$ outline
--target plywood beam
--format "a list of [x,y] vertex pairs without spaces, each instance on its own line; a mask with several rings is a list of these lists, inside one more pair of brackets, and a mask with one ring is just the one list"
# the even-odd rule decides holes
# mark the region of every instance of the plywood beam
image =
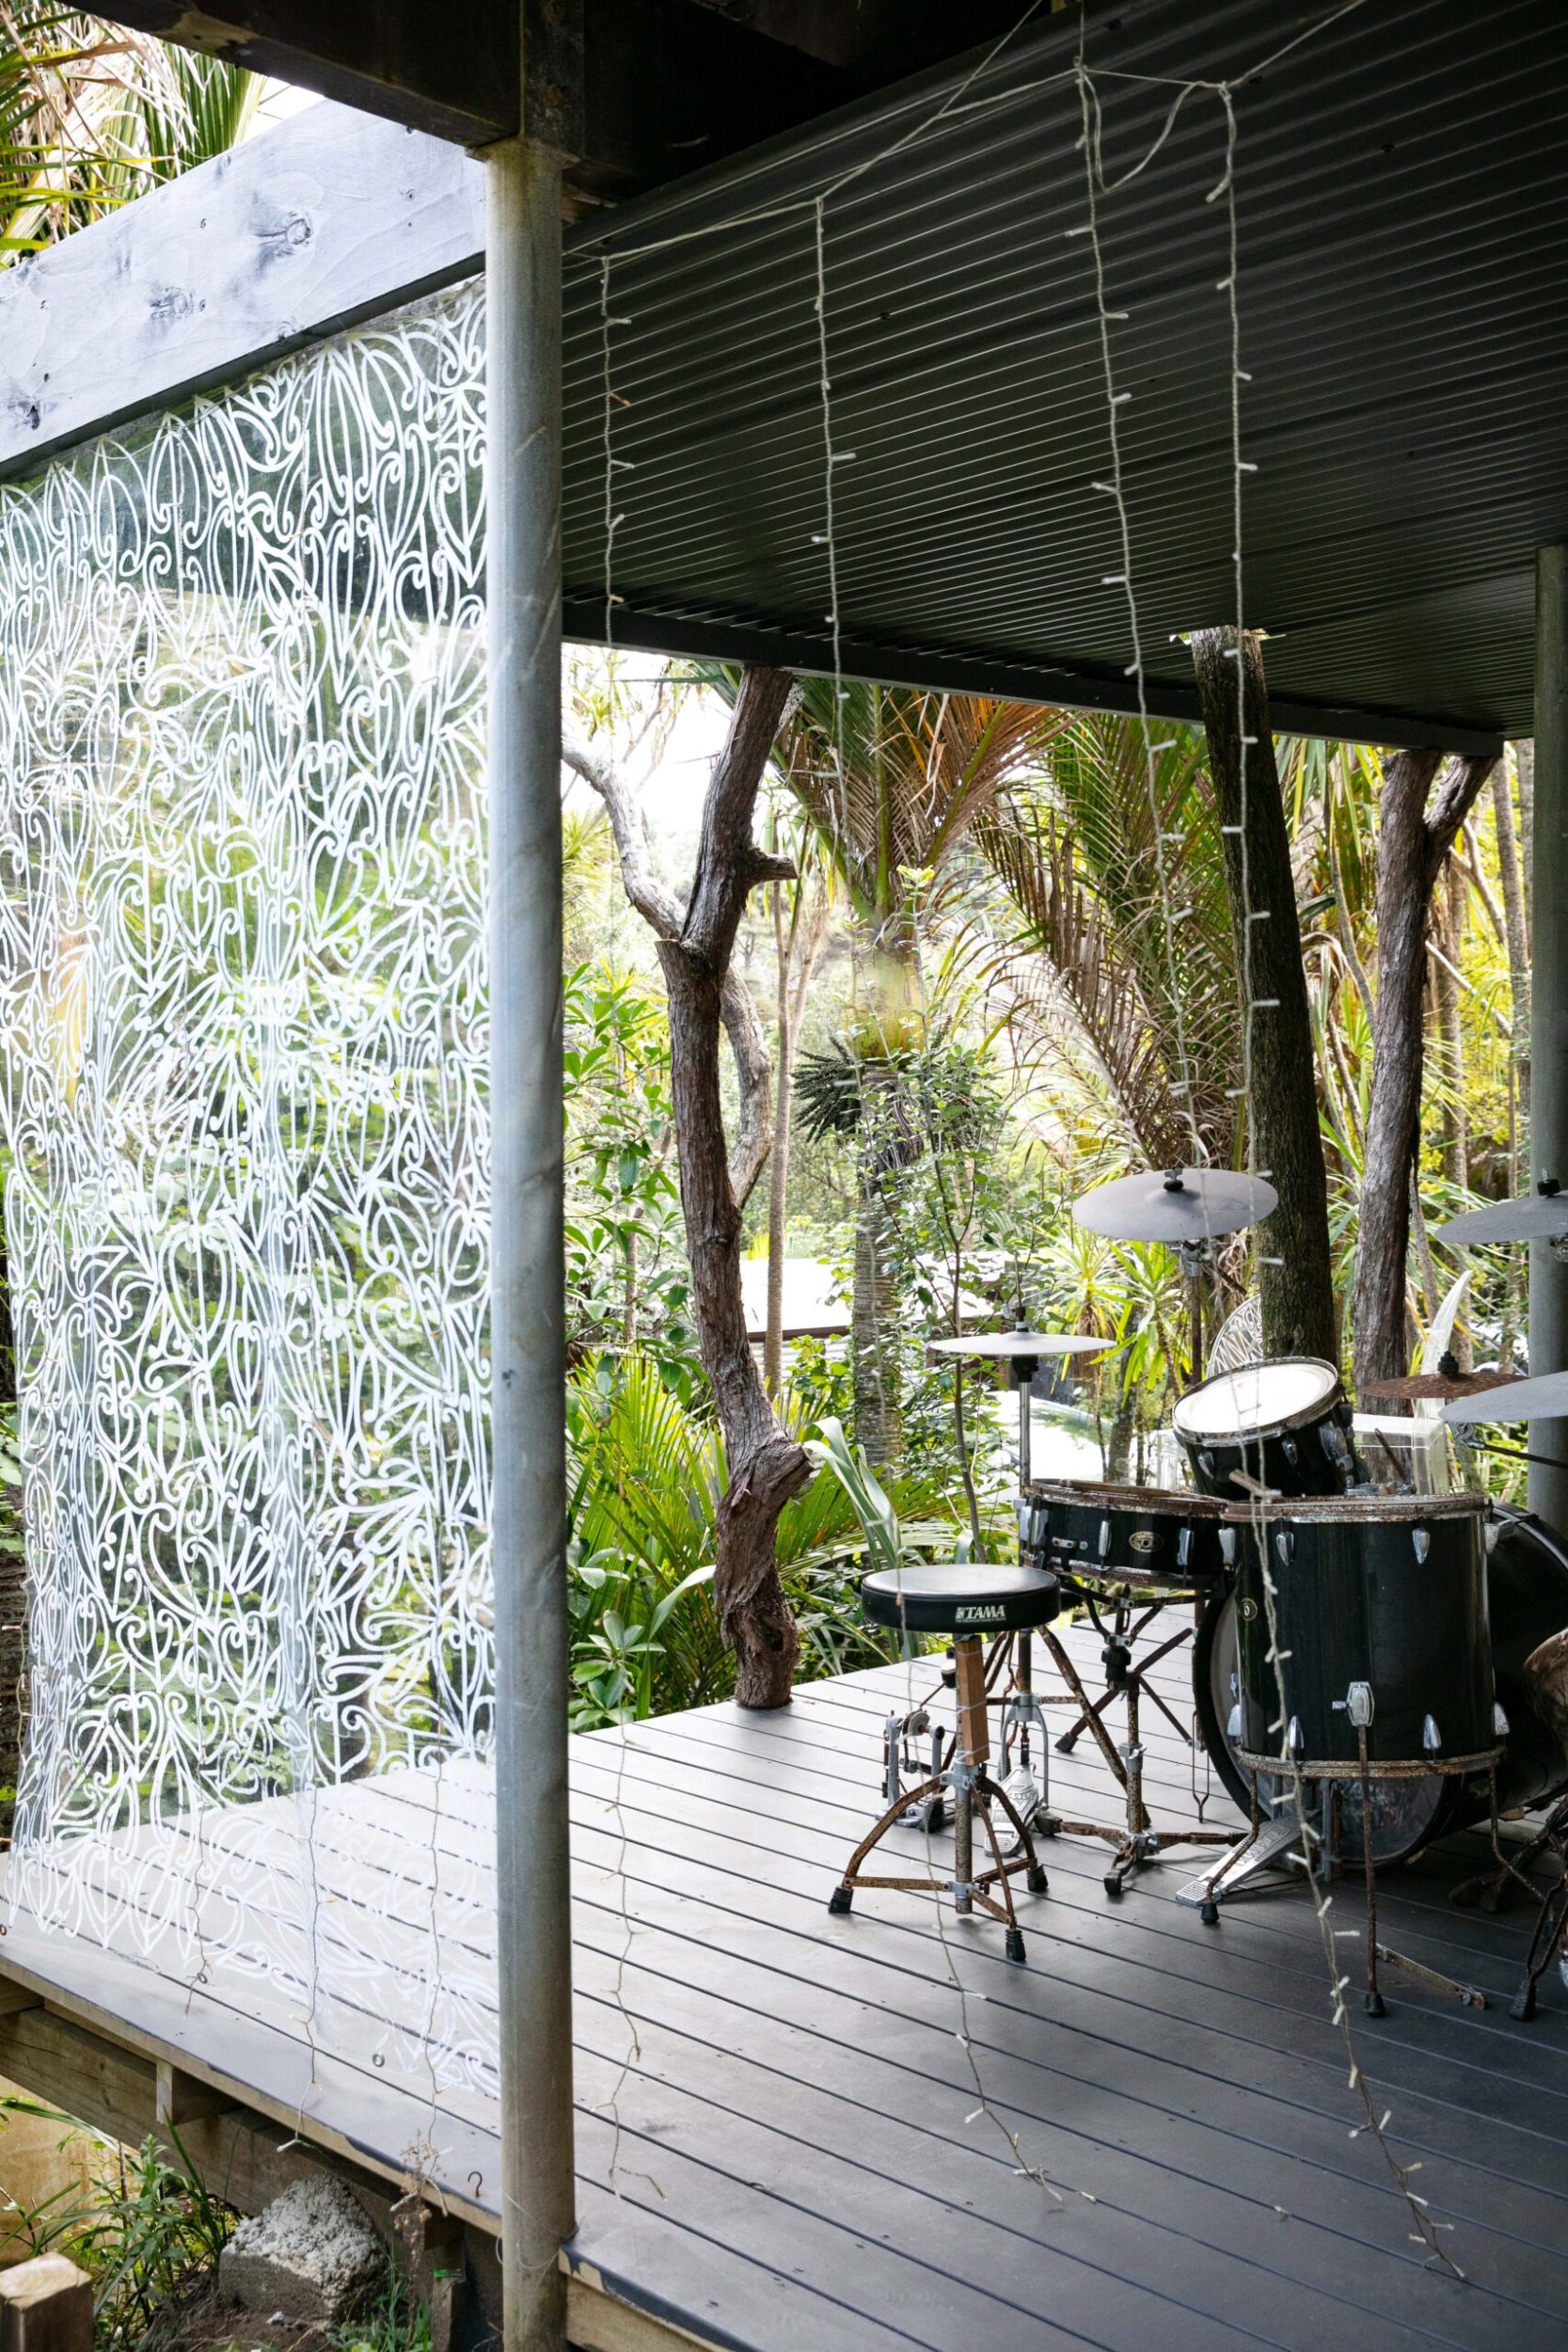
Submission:
[[0,478],[27,471],[62,447],[235,377],[290,350],[465,275],[481,265],[483,248],[483,167],[453,147],[336,106],[315,107],[0,275]]

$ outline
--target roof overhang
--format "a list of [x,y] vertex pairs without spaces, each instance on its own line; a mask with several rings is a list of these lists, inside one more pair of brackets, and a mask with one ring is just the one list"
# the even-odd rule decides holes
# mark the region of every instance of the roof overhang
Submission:
[[[1131,0],[1088,11],[1085,58],[1103,114],[1107,179],[1144,167],[1097,201],[1123,453],[1145,707],[1159,716],[1196,715],[1182,632],[1235,617],[1232,373],[1222,82],[1235,104],[1243,493],[1243,617],[1265,631],[1276,724],[1291,731],[1482,751],[1532,727],[1534,549],[1568,535],[1568,332],[1559,282],[1568,224],[1568,54],[1560,0]],[[578,225],[567,246],[565,592],[571,633],[651,650],[774,661],[948,689],[1126,710],[1139,701],[1115,503],[1102,492],[1111,449],[1071,11]],[[423,135],[320,109],[0,278],[0,471],[253,366],[280,350],[481,264],[483,166]]]

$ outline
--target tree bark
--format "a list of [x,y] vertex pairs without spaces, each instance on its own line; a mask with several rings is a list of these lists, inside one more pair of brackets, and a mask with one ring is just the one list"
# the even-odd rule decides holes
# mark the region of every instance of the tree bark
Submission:
[[[736,1657],[736,1700],[745,1707],[772,1708],[787,1704],[800,1645],[776,1565],[778,1513],[812,1475],[809,1457],[774,1419],[748,1337],[740,1275],[741,1212],[769,1150],[769,1063],[761,1024],[749,992],[730,965],[747,895],[758,883],[795,877],[792,864],[765,854],[751,835],[757,791],[793,687],[789,673],[759,668],[745,672],[705,805],[696,874],[686,909],[656,880],[641,812],[612,763],[581,743],[565,743],[562,757],[606,802],[628,898],[654,930],[667,989],[679,1185],[700,1352],[724,1438],[728,1484],[717,1510],[714,1597],[723,1638]],[[740,1079],[741,1115],[735,1149],[727,1157],[721,1085],[721,1035],[727,1032]]]
[[[562,759],[603,801],[610,824],[627,900],[643,917],[659,940],[679,937],[686,912],[654,873],[645,819],[626,779],[598,747],[569,738],[562,742]],[[721,998],[721,1016],[730,1043],[738,1084],[739,1106],[737,1131],[730,1160],[730,1179],[739,1203],[744,1208],[768,1155],[771,1138],[771,1070],[765,1034],[753,999],[739,974],[726,970]]]
[[1319,1125],[1315,1059],[1288,834],[1273,743],[1260,650],[1257,635],[1228,628],[1195,632],[1192,646],[1222,834],[1239,974],[1251,1047],[1250,1120],[1253,1159],[1279,1193],[1279,1207],[1259,1236],[1259,1283],[1266,1353],[1338,1358],[1327,1215],[1326,1179]]
[[740,1277],[741,1210],[727,1161],[721,1111],[721,1056],[723,991],[738,924],[751,888],[766,881],[792,878],[794,868],[757,847],[752,830],[757,789],[791,690],[787,672],[749,668],[735,703],[726,747],[716,767],[705,807],[696,876],[679,937],[657,943],[669,997],[673,1092],[681,1196],[700,1347],[724,1437],[728,1482],[717,1513],[715,1597],[724,1639],[736,1656],[736,1700],[745,1707],[772,1708],[787,1704],[800,1645],[776,1565],[776,1531],[780,1510],[812,1475],[809,1457],[774,1418],[748,1336]]
[[1422,1004],[1427,925],[1432,895],[1449,849],[1494,764],[1481,759],[1455,761],[1446,770],[1429,818],[1426,804],[1441,758],[1435,750],[1395,753],[1386,764],[1380,804],[1375,912],[1378,979],[1374,1025],[1373,1066],[1351,1313],[1355,1385],[1401,1375],[1407,1367],[1405,1310],[1412,1182],[1417,1166],[1424,1047]]
[[[1529,1096],[1529,957],[1525,889],[1506,759],[1494,770],[1491,786],[1503,900],[1512,1001],[1512,1063],[1513,1112],[1516,1130]],[[1516,1194],[1520,1188],[1519,1156],[1515,1146],[1511,1189]]]
[[1444,1089],[1449,1098],[1444,1111],[1442,1152],[1445,1174],[1451,1184],[1468,1189],[1468,1139],[1463,1091],[1465,1079],[1462,1012],[1459,979],[1465,909],[1465,880],[1449,859],[1434,923],[1441,953],[1434,961],[1433,973]]

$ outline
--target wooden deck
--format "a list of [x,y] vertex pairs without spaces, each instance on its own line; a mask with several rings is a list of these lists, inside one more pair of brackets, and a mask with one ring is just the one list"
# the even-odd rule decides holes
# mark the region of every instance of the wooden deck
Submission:
[[[927,1897],[861,1894],[849,1918],[830,1918],[825,1902],[848,1847],[876,1810],[879,1726],[911,1668],[807,1686],[786,1715],[755,1720],[724,1705],[574,1742],[580,2229],[572,2249],[579,2317],[591,2288],[705,2343],[773,2352],[891,2352],[894,2346],[1227,2352],[1229,2346],[1555,2352],[1568,2342],[1568,2013],[1555,1971],[1534,2025],[1507,2017],[1526,1921],[1450,1910],[1445,1890],[1481,1853],[1469,1837],[1384,1882],[1381,1926],[1388,1941],[1499,1997],[1476,2014],[1390,1978],[1387,2020],[1355,2025],[1361,2060],[1468,2284],[1426,2270],[1375,2144],[1364,2137],[1329,2013],[1323,1951],[1303,1897],[1259,1899],[1208,1931],[1173,1899],[1191,1856],[1148,1872],[1118,1905],[1103,1896],[1104,1847],[1062,1839],[1046,1846],[1050,1895],[1022,1899],[1028,1963],[1006,1963],[995,1928],[956,1922]],[[427,2019],[452,2047],[483,2047],[493,1804],[483,1771],[467,1765],[442,1776],[391,1775],[319,1800],[315,1849],[322,1938],[352,1937],[368,1867],[382,1872],[381,1977],[309,2006],[283,1986],[214,1959],[197,1972],[11,1919],[0,1953],[14,2013],[0,2016],[0,2071],[23,2080],[52,2029],[131,2053],[176,2116],[231,2102],[394,2183],[420,2171],[471,2224],[498,2228],[496,2111],[482,2089],[441,2087],[415,2056]],[[1189,1814],[1189,1758],[1167,1731],[1149,1733],[1151,1799],[1165,1819]],[[1057,1798],[1112,1819],[1112,1791],[1088,1742],[1052,1772]],[[446,1970],[471,1987],[465,2005],[440,2010]],[[253,1836],[258,1808],[221,1818]]]

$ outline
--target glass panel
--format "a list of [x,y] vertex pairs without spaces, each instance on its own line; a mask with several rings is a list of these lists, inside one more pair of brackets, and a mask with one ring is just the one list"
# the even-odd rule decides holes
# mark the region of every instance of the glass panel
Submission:
[[[429,1857],[441,1842],[433,1804],[461,1812],[483,1782],[491,1683],[485,1396],[488,1165],[483,913],[483,308],[472,283],[276,366],[234,391],[89,446],[0,497],[0,1064],[29,1537],[31,1719],[9,1893],[23,1909],[195,1979],[214,1965],[263,1971],[309,2007],[346,2000],[419,2050],[431,2007],[406,1982],[430,1932],[431,1876],[353,1828],[368,1780],[401,1797],[411,1845]],[[491,1994],[443,1967],[436,2071],[488,2082],[495,2054]],[[486,1900],[490,1836],[461,1841],[441,1893],[451,1915]],[[371,1997],[391,1965],[402,1995]]]

